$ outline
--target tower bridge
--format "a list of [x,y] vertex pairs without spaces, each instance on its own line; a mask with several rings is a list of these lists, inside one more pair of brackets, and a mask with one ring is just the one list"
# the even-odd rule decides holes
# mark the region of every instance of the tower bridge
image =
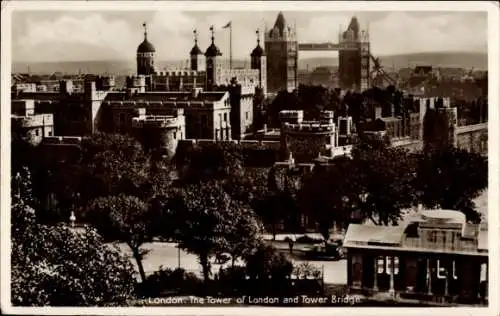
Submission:
[[355,43],[332,43],[329,42],[325,43],[298,43],[299,51],[356,51],[359,49],[357,44]]
[[282,13],[280,12],[272,29],[266,31],[266,54],[268,59],[267,70],[268,91],[276,93],[284,89],[291,91],[298,87],[297,75],[299,52],[312,51],[327,51],[338,52],[339,59],[338,66],[338,75],[340,88],[349,90],[362,91],[368,89],[372,82],[372,77],[375,73],[376,77],[392,84],[396,82],[382,70],[379,59],[370,54],[370,39],[368,30],[362,30],[356,17],[352,18],[346,30],[339,34],[337,43],[332,42],[312,43],[298,43],[296,28],[288,26]]

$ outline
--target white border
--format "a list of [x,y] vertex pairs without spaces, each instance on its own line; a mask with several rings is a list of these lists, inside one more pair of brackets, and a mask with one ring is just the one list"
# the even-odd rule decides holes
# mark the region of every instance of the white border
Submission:
[[[499,5],[494,1],[472,1],[378,2],[336,2],[290,1],[286,2],[268,1],[251,1],[225,2],[221,7],[220,2],[210,1],[189,2],[185,1],[131,1],[127,2],[113,1],[10,1],[1,3],[1,92],[1,157],[0,161],[1,171],[1,221],[3,225],[0,233],[2,249],[1,254],[1,309],[3,313],[50,315],[90,314],[125,315],[193,315],[222,314],[241,315],[262,313],[296,315],[308,313],[316,315],[337,313],[346,314],[418,315],[431,313],[437,315],[499,315],[499,259],[500,243],[498,243],[500,232],[498,198],[500,196],[498,179],[499,161],[499,87],[499,39]],[[488,30],[489,110],[489,191],[488,196],[489,218],[489,292],[490,302],[488,308],[333,308],[269,308],[265,307],[233,308],[229,307],[214,308],[210,307],[202,308],[166,308],[162,307],[134,308],[31,308],[10,306],[10,261],[9,256],[10,242],[10,118],[11,28],[12,10],[41,10],[76,11],[80,10],[111,11],[153,11],[166,10],[199,11],[213,11],[215,7],[219,11],[351,11],[488,11]]]

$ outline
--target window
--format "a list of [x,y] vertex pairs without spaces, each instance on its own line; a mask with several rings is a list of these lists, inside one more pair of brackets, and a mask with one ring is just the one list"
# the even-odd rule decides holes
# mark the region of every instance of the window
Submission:
[[249,111],[245,112],[245,117],[247,121],[249,118],[249,112],[247,112]]
[[384,273],[384,257],[381,257],[381,256],[377,258],[377,273],[380,274]]
[[387,256],[385,259],[385,270],[386,274],[390,274],[392,269],[391,264],[391,257]]
[[48,131],[48,136],[52,136],[52,131]]
[[177,139],[177,133],[175,130],[173,133],[173,138],[174,140]]
[[428,234],[428,242],[433,243],[437,242],[436,241],[436,232],[434,231],[429,231]]
[[488,275],[487,263],[482,263],[480,267],[480,282],[484,282],[488,280]]
[[227,122],[227,113],[224,113],[224,122]]
[[39,129],[36,129],[35,131],[35,135],[38,136],[39,136]]
[[437,260],[437,270],[436,268],[437,274],[437,278],[442,279],[446,278],[447,271],[446,271],[445,267],[441,266],[441,264],[440,260]]

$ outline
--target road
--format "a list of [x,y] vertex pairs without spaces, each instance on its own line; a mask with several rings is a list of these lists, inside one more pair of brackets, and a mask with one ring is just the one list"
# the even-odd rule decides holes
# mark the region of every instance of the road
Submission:
[[[147,275],[151,274],[156,271],[161,267],[174,269],[178,267],[178,250],[175,243],[154,242],[145,244],[142,248],[150,251],[146,256],[143,262],[144,269]],[[325,277],[325,283],[330,283],[345,284],[347,281],[347,267],[346,260],[340,260],[338,261],[309,261],[309,263],[316,266],[321,270],[323,265]],[[181,267],[187,271],[195,273],[201,277],[201,267],[196,256],[180,250],[180,261]],[[130,257],[137,271],[136,261],[132,259],[131,252],[127,245],[121,243],[117,245],[126,255]],[[220,264],[213,264],[212,272],[218,271]],[[303,260],[293,259],[294,262],[304,262]]]

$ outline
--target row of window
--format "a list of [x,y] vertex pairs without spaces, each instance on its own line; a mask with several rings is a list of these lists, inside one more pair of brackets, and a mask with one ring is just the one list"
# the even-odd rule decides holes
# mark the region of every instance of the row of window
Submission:
[[[394,268],[394,276],[399,274],[399,257],[394,257],[393,265],[391,265],[391,257],[387,256],[386,257],[380,256],[377,259],[377,274],[385,274],[390,275]],[[436,260],[436,276],[438,279],[442,279],[446,278],[449,272],[453,279],[457,279],[456,269],[456,265],[455,261],[452,261],[452,267],[450,272],[440,261],[441,260]],[[484,267],[481,267],[482,271],[482,274],[484,274],[483,271]]]
[[[36,137],[40,136],[41,129],[38,128],[34,130],[35,132],[35,136],[38,136]],[[48,131],[48,133],[47,133],[49,137],[52,136],[52,131]]]

